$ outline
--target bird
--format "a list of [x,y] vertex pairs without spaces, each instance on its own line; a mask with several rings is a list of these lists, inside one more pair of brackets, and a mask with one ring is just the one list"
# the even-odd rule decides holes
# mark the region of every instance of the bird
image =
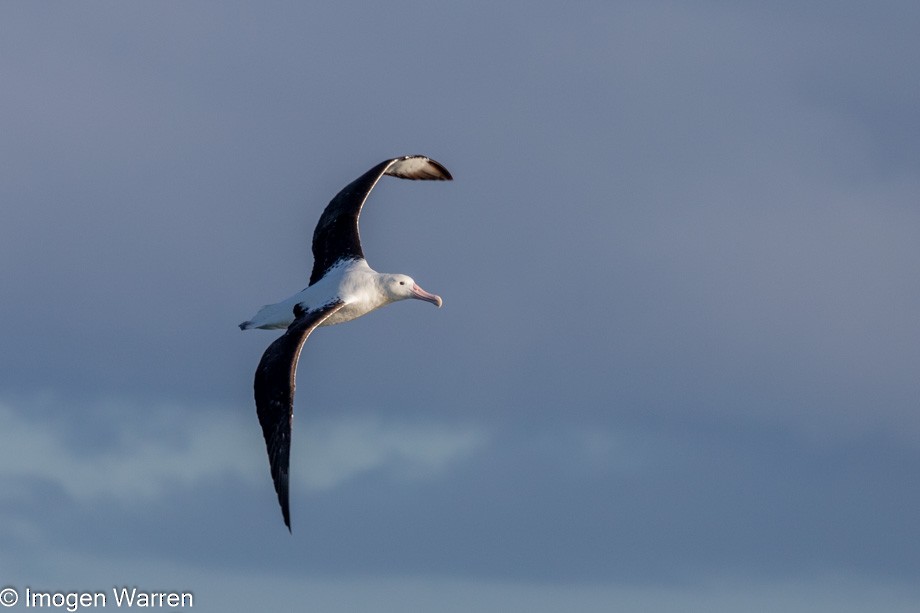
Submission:
[[350,321],[391,303],[407,299],[421,300],[442,307],[442,298],[423,289],[408,275],[376,272],[367,264],[361,244],[358,221],[363,205],[379,180],[384,176],[413,180],[451,181],[453,177],[442,164],[426,156],[409,155],[386,160],[376,165],[342,189],[328,204],[320,217],[313,234],[312,247],[314,262],[308,286],[285,300],[262,307],[251,319],[239,324],[240,329],[287,329],[284,333],[267,347],[255,372],[253,387],[257,414],[262,430],[269,459],[270,470],[285,526],[291,531],[289,495],[289,470],[295,384],[298,360],[305,341],[316,328]]

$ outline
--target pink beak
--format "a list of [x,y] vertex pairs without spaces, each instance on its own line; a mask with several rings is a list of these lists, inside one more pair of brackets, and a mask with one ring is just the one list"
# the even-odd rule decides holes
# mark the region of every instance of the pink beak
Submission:
[[430,302],[440,308],[442,305],[442,301],[441,297],[430,293],[422,289],[418,284],[414,284],[412,288],[412,292],[415,298]]

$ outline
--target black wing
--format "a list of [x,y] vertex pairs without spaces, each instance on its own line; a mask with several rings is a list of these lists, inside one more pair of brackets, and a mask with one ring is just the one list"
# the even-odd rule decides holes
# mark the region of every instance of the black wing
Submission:
[[384,174],[410,180],[452,180],[452,175],[441,164],[424,156],[406,156],[381,162],[341,190],[326,207],[315,228],[312,247],[314,258],[314,264],[309,284],[313,284],[323,277],[327,270],[343,259],[360,259],[364,257],[360,242],[358,220],[363,204],[378,181]]
[[255,374],[254,392],[258,416],[266,443],[274,486],[280,503],[285,524],[290,529],[289,500],[289,465],[295,384],[297,364],[302,347],[311,332],[331,315],[344,306],[344,302],[338,301],[307,313],[298,305],[295,309],[296,318],[284,334],[273,342],[265,351]]

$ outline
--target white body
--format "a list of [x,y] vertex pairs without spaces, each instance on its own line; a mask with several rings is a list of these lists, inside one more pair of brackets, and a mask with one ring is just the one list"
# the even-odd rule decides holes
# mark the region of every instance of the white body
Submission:
[[425,292],[407,275],[379,273],[370,268],[364,259],[342,261],[331,268],[320,280],[296,294],[280,302],[262,307],[254,317],[239,326],[243,329],[286,329],[294,320],[294,306],[299,305],[308,312],[337,301],[343,301],[346,305],[319,325],[326,326],[345,322],[355,319],[392,302],[409,298],[422,299],[441,306],[441,298]]

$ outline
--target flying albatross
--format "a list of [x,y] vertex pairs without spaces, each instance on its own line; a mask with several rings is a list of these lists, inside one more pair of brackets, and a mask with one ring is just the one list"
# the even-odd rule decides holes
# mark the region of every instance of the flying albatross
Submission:
[[285,524],[290,532],[289,491],[289,465],[296,369],[303,344],[315,328],[350,321],[388,304],[405,299],[419,299],[441,306],[442,298],[423,290],[409,275],[377,273],[366,262],[360,241],[358,221],[363,204],[380,178],[385,175],[414,180],[451,180],[452,176],[444,166],[428,157],[416,155],[386,160],[375,166],[340,191],[326,207],[315,228],[312,246],[314,264],[308,287],[283,301],[265,306],[251,319],[240,324],[241,330],[287,328],[286,332],[272,343],[264,353],[255,374],[254,391],[257,413],[266,443],[272,477]]

